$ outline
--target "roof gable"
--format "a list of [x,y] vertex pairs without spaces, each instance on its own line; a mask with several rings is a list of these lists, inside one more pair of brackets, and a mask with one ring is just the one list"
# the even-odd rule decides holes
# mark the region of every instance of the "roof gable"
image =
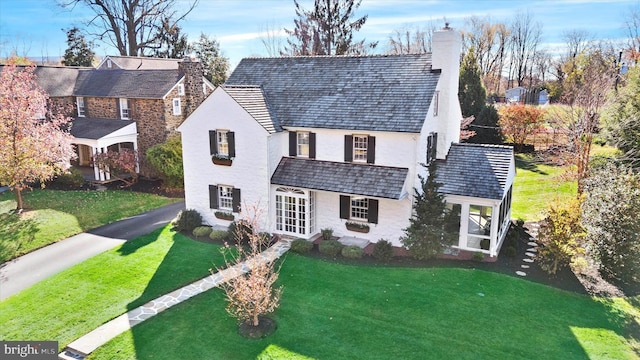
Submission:
[[431,54],[418,55],[332,56],[265,58],[247,58],[242,60],[224,85],[261,86],[273,113],[283,127],[330,128],[352,130],[405,132],[419,133],[427,115],[439,78],[439,72],[431,72]]
[[268,106],[261,88],[257,86],[223,86],[222,89],[230,96],[266,130],[270,133],[282,131],[282,129],[276,119],[272,114]]
[[102,65],[109,59],[117,66],[108,70],[116,69],[135,70],[178,70],[178,63],[183,59],[175,59],[159,58],[145,57],[123,56],[119,56],[107,55],[96,68],[101,69],[105,69],[106,67]]
[[488,199],[501,200],[508,189],[509,172],[515,163],[513,150],[511,146],[467,144],[453,144],[450,149],[445,161],[438,164],[437,171],[437,181],[443,184],[440,188],[440,192],[451,195],[457,195]]

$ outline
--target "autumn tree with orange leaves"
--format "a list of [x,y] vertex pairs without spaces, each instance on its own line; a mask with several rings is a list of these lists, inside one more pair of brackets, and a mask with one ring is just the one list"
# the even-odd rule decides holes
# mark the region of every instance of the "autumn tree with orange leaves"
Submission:
[[502,131],[513,143],[518,151],[522,150],[524,144],[529,136],[539,129],[540,129],[544,120],[544,110],[533,106],[516,104],[516,105],[505,106],[499,109],[499,124],[502,128]]
[[37,182],[42,183],[67,170],[71,160],[75,155],[71,142],[72,137],[69,133],[69,118],[62,115],[65,111],[47,112],[48,95],[36,84],[35,66],[18,67],[11,59],[3,68],[0,74],[0,185],[8,186],[15,192],[18,212],[24,208],[22,191],[30,188],[30,184]]

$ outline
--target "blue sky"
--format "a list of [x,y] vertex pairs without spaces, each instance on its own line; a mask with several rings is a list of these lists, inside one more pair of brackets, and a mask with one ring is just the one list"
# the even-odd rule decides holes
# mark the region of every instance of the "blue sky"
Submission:
[[[597,39],[616,39],[620,41],[625,37],[624,18],[631,8],[640,6],[640,0],[540,0],[536,1],[506,0],[364,0],[356,15],[369,15],[368,20],[356,37],[380,42],[379,51],[383,51],[386,40],[394,30],[414,26],[425,27],[430,21],[442,27],[445,18],[455,28],[463,28],[465,18],[472,16],[490,16],[493,21],[507,23],[519,12],[528,11],[536,21],[542,24],[543,42],[551,47],[557,46],[562,43],[562,33],[571,30],[586,30]],[[182,25],[192,41],[202,32],[219,39],[224,55],[230,58],[233,67],[241,58],[251,56],[266,56],[267,52],[260,39],[264,37],[264,29],[292,28],[295,16],[293,0],[200,0],[199,4]],[[20,55],[57,57],[64,53],[66,46],[66,37],[63,30],[90,16],[89,12],[79,6],[72,11],[66,10],[55,5],[55,0],[0,0],[0,56],[7,56],[12,49],[17,49]],[[100,43],[95,52],[100,56],[116,53],[114,49]],[[314,0],[300,0],[304,8],[311,8]]]

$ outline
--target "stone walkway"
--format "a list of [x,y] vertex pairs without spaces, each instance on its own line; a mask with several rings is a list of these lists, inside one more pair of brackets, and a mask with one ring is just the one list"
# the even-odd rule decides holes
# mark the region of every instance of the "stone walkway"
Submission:
[[95,350],[120,334],[130,329],[134,326],[148,319],[169,308],[241,275],[249,272],[251,268],[258,264],[274,261],[288,251],[290,247],[290,242],[286,240],[281,240],[261,253],[259,257],[250,259],[242,263],[215,273],[165,295],[159,297],[108,322],[71,343],[59,355],[59,359],[68,360],[72,359],[77,360],[83,359]]
[[516,274],[523,277],[527,276],[526,272],[534,261],[537,253],[537,249],[538,245],[536,241],[538,235],[539,229],[539,223],[528,223],[524,225],[528,230],[530,236],[528,240],[527,244],[529,248],[525,251],[525,257],[521,266],[521,270],[516,271]]

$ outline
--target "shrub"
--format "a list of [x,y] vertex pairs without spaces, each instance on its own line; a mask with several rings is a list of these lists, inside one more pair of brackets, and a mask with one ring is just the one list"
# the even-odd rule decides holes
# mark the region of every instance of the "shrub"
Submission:
[[325,229],[322,229],[321,231],[322,235],[322,239],[326,241],[329,240],[331,240],[333,235],[333,229],[329,228]]
[[354,245],[349,245],[351,246],[346,246],[342,248],[341,253],[342,256],[346,258],[353,259],[359,259],[363,257],[363,249],[359,247]]
[[192,232],[195,237],[205,237],[209,236],[212,231],[212,228],[209,226],[199,226],[195,228],[194,228]]
[[169,139],[163,143],[155,145],[146,151],[146,158],[154,169],[159,172],[166,186],[182,188],[184,180],[183,163],[181,139],[177,136]]
[[519,218],[516,221],[516,226],[520,228],[522,228],[524,225],[525,221],[523,219]]
[[515,258],[517,254],[516,248],[513,246],[508,246],[505,250],[505,255],[510,258]]
[[195,210],[191,209],[187,209],[180,212],[174,222],[174,230],[182,232],[191,232],[197,227],[202,225],[202,216]]
[[291,244],[291,251],[298,253],[308,253],[313,247],[313,243],[308,241],[304,239],[295,239]]
[[576,199],[566,200],[560,204],[552,204],[546,211],[546,216],[543,222],[541,222],[538,238],[539,247],[536,257],[537,262],[543,270],[550,274],[555,274],[563,268],[570,265],[574,256],[585,252],[581,245],[585,234],[580,222],[581,202]]
[[[248,234],[252,234],[252,228],[242,220],[238,220],[240,221],[235,221],[230,223],[228,227],[227,234],[228,239],[238,244],[246,244],[249,242],[249,238]],[[240,225],[241,229],[237,230]]]
[[393,247],[389,241],[381,239],[374,245],[372,256],[378,260],[384,262],[388,262],[393,256]]
[[224,242],[227,240],[228,232],[226,231],[216,230],[212,230],[209,236],[210,239],[215,241]]
[[259,235],[260,241],[262,245],[270,246],[272,241],[272,234],[271,234],[268,232],[260,232]]
[[68,172],[62,174],[56,177],[54,181],[50,184],[52,188],[61,189],[74,189],[81,188],[84,184],[84,175],[79,169],[75,168],[71,168]]
[[472,260],[478,262],[483,262],[484,260],[484,254],[480,252],[474,252],[472,256]]
[[323,254],[333,256],[335,256],[340,253],[341,250],[343,246],[339,241],[335,240],[327,240],[329,241],[324,241],[320,243],[319,247],[319,251]]

